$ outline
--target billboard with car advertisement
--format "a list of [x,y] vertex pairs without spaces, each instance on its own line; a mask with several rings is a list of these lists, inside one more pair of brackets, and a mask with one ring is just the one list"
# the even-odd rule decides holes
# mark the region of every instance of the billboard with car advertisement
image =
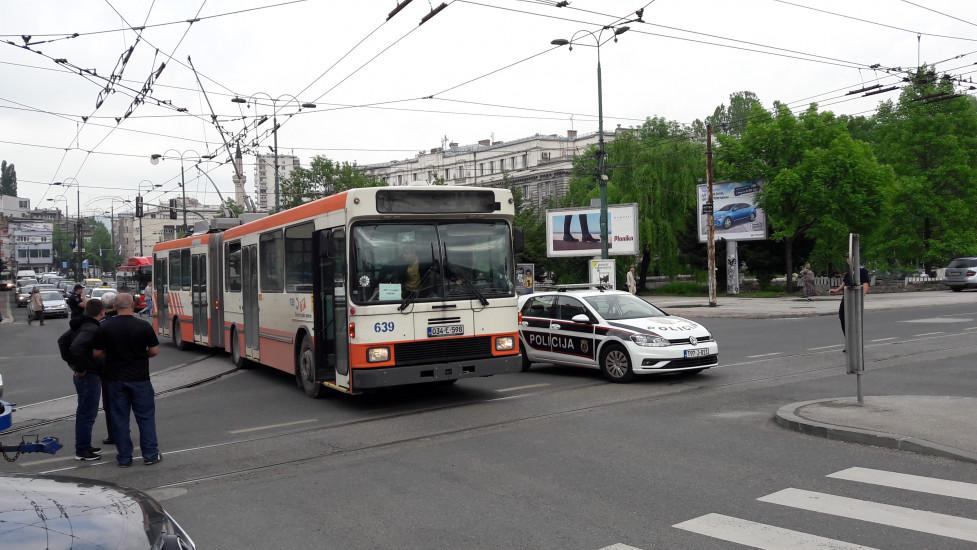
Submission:
[[[767,236],[767,219],[762,209],[757,204],[757,198],[761,187],[759,183],[748,182],[713,183],[713,201],[715,236],[717,239],[736,240],[765,240]],[[702,183],[697,189],[698,232],[700,242],[706,242],[708,227],[708,213],[705,206],[708,199],[708,186]]]
[[[600,208],[584,207],[546,210],[547,257],[571,257],[576,256],[589,257],[601,254],[600,229]],[[638,231],[638,210],[636,204],[608,205],[608,250],[610,255],[637,255],[639,250]]]

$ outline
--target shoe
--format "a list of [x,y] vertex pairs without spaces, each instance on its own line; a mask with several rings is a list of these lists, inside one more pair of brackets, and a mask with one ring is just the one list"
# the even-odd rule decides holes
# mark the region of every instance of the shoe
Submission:
[[100,454],[101,452],[101,448],[95,447],[89,447],[89,452],[96,454]]
[[600,242],[600,240],[591,236],[588,235],[583,237],[583,242],[590,243],[596,243]]
[[105,445],[115,445],[115,441],[113,439],[109,438],[106,438],[102,440],[102,444]]
[[148,457],[143,459],[144,465],[153,465],[161,462],[163,458],[161,453],[159,453],[152,457]]
[[81,461],[93,461],[102,459],[101,455],[94,453],[89,449],[81,453],[76,453],[75,459]]
[[132,466],[132,460],[125,462],[119,462],[117,463],[118,467],[123,468],[128,468]]
[[578,242],[578,239],[577,239],[571,235],[564,235],[563,237],[563,241],[570,242]]

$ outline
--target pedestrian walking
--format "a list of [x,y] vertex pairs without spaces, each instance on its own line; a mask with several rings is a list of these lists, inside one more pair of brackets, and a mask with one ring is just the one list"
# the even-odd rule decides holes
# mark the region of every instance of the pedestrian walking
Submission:
[[44,324],[44,310],[43,299],[39,289],[35,287],[33,288],[29,304],[28,319],[28,324],[31,325],[34,320],[39,320],[42,327]]
[[815,273],[811,270],[811,266],[809,263],[805,263],[803,268],[800,274],[803,285],[803,290],[804,296],[808,301],[812,301],[812,297],[816,295],[815,282]]
[[147,316],[151,318],[153,315],[153,305],[154,307],[153,297],[154,287],[152,281],[150,281],[144,291],[144,303],[145,305],[143,309],[140,313]]
[[71,319],[81,318],[84,313],[85,300],[84,300],[83,295],[84,287],[80,284],[75,284],[73,288],[72,293],[66,300],[71,313]]
[[84,315],[69,322],[69,330],[59,339],[58,343],[64,357],[65,338],[69,340],[67,359],[73,374],[73,381],[78,399],[76,411],[75,430],[75,456],[77,460],[88,461],[101,459],[100,448],[92,446],[92,432],[98,412],[99,401],[102,394],[102,378],[103,362],[95,358],[93,352],[93,343],[100,327],[99,323],[104,316],[104,309],[101,300],[93,299],[86,303]]
[[96,336],[94,347],[96,357],[105,357],[104,375],[108,380],[109,403],[112,425],[111,435],[115,439],[117,451],[117,462],[120,467],[129,467],[132,463],[133,446],[130,433],[130,415],[134,415],[139,431],[140,449],[145,465],[155,464],[163,460],[158,446],[156,426],[154,391],[149,374],[149,359],[159,354],[159,342],[151,324],[134,316],[132,294],[119,292],[115,300],[117,315],[111,321],[101,325]]
[[626,281],[627,286],[629,294],[635,295],[637,291],[636,279],[635,270],[635,266],[631,266],[627,272]]
[[[870,291],[870,276],[866,268],[860,266],[859,271],[859,278],[863,293],[867,295]],[[841,293],[846,286],[851,286],[852,282],[850,272],[845,272],[842,284],[839,286],[830,290],[831,294]],[[839,307],[839,317],[842,331],[844,336],[846,331],[845,322],[845,317],[844,298],[842,298]],[[846,348],[842,351],[847,352]]]

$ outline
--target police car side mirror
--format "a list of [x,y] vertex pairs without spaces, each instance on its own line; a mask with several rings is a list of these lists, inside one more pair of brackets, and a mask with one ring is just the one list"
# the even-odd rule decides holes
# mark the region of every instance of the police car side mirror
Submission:
[[571,319],[572,322],[582,324],[590,324],[591,322],[590,318],[584,314],[576,314]]

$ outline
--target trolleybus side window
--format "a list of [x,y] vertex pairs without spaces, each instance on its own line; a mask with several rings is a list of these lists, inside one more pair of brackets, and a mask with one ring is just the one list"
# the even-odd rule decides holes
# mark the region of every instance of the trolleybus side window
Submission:
[[191,254],[189,249],[183,249],[181,252],[181,282],[183,290],[191,290],[191,262],[190,258]]
[[180,251],[171,251],[169,254],[169,282],[171,290],[179,290],[182,285],[181,258]]
[[227,243],[225,257],[226,255],[226,287],[228,292],[240,292],[242,288],[241,262],[242,260],[241,244],[239,240],[235,242]]
[[260,234],[259,241],[259,266],[260,286],[261,292],[284,292],[284,280],[283,276],[284,266],[282,229]]
[[314,228],[314,223],[310,222],[290,227],[285,230],[284,254],[285,262],[285,292],[296,292],[311,293],[313,276],[312,236]]

